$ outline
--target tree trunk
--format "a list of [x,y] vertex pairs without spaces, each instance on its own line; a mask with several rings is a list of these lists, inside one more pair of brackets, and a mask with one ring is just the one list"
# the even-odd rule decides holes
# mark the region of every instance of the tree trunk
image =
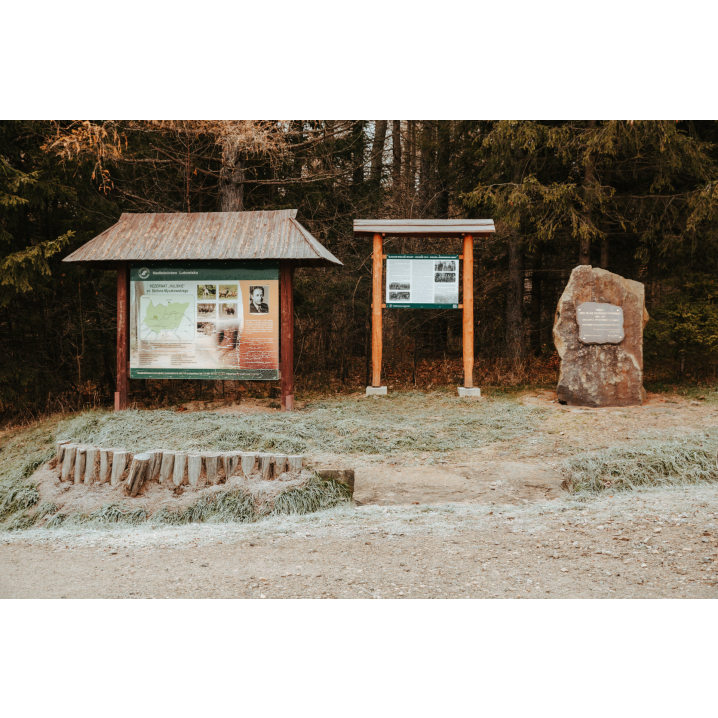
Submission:
[[[579,237],[579,265],[590,265],[591,261],[591,243],[590,238],[587,233],[592,224],[592,191],[591,186],[594,180],[595,166],[595,161],[593,155],[588,154],[585,170],[583,185],[584,207],[583,211],[584,219],[584,234]],[[597,121],[593,120],[588,122],[591,133],[595,128]]]
[[439,121],[437,124],[436,141],[437,165],[436,180],[437,184],[437,192],[436,213],[438,218],[449,219],[449,204],[450,194],[449,192],[450,180],[449,176],[451,164],[451,143],[452,121]]
[[364,179],[364,122],[360,121],[357,125],[354,131],[352,160],[354,168],[352,179],[352,184],[356,187],[362,186]]
[[541,354],[541,339],[540,326],[541,318],[542,262],[543,245],[538,244],[534,256],[532,272],[531,303],[531,352],[538,358]]
[[231,137],[227,137],[222,140],[222,165],[220,171],[220,180],[219,184],[220,194],[220,212],[238,212],[244,210],[244,183],[245,176],[244,163],[240,156],[238,148]]
[[433,132],[434,128],[431,121],[422,121],[421,132],[419,167],[419,190],[423,206],[422,208],[425,213],[433,214],[432,210],[434,190],[434,186],[432,174],[433,156]]
[[372,149],[372,153],[370,169],[370,181],[378,184],[381,179],[383,160],[383,154],[387,128],[388,121],[384,120],[379,120],[375,122],[375,131]]
[[416,121],[407,120],[407,143],[406,147],[408,156],[404,158],[405,181],[405,185],[408,191],[414,192],[416,180],[416,156],[415,129]]
[[526,351],[524,335],[523,316],[524,268],[524,254],[521,239],[518,230],[512,230],[509,240],[509,282],[506,307],[506,338],[507,352],[510,359],[524,358]]
[[609,239],[607,236],[603,236],[601,242],[601,250],[600,267],[603,269],[608,270],[609,260]]
[[402,156],[401,133],[401,121],[396,121],[392,121],[392,145],[393,151],[392,174],[392,178],[393,186],[395,190],[399,188],[401,184]]

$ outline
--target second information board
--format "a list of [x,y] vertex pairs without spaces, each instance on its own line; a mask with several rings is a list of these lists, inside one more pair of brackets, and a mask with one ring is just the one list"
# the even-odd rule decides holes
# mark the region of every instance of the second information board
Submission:
[[388,254],[386,265],[386,308],[457,308],[459,301],[459,255],[433,255],[424,254],[398,255]]

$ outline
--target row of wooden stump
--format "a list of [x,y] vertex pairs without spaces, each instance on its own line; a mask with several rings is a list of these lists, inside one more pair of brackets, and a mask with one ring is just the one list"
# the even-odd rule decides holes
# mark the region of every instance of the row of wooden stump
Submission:
[[109,482],[111,486],[124,486],[130,496],[136,496],[143,484],[152,481],[175,486],[186,485],[197,487],[218,484],[234,476],[248,477],[253,474],[265,480],[271,480],[286,472],[298,474],[302,470],[303,456],[232,451],[224,452],[195,452],[156,450],[134,454],[123,449],[108,449],[61,440],[57,442],[56,458],[51,461],[51,466],[60,467],[60,480],[87,485]]

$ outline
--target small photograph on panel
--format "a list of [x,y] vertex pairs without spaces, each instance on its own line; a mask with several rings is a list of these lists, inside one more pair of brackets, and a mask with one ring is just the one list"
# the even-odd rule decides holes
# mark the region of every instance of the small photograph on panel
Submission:
[[201,302],[197,304],[197,311],[198,315],[207,318],[216,318],[216,304],[212,303],[201,303]]
[[435,283],[456,283],[456,273],[452,272],[435,272],[434,279]]
[[389,291],[389,301],[409,301],[410,297],[410,291]]
[[445,292],[435,291],[434,298],[434,304],[458,304],[458,293],[454,292]]
[[201,322],[197,322],[197,332],[206,336],[212,336],[215,332],[215,324],[212,322]]
[[252,314],[258,313],[259,314],[269,312],[269,307],[267,302],[268,298],[268,285],[250,285],[249,313]]
[[217,289],[216,285],[201,284],[197,286],[197,298],[201,300],[202,299],[216,299]]
[[406,282],[391,282],[389,286],[389,290],[410,290],[410,283]]
[[237,313],[237,303],[219,303],[219,314],[220,318],[231,318],[236,317]]
[[456,260],[441,260],[439,261],[435,261],[434,268],[436,272],[456,272]]
[[234,284],[235,285],[219,285],[219,299],[237,299],[238,293],[238,285]]

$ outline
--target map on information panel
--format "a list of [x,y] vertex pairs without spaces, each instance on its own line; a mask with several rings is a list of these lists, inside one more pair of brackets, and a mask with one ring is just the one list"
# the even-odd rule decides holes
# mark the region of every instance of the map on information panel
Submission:
[[140,338],[144,341],[191,341],[195,339],[195,313],[194,298],[187,294],[174,295],[150,296],[144,295],[140,297]]

